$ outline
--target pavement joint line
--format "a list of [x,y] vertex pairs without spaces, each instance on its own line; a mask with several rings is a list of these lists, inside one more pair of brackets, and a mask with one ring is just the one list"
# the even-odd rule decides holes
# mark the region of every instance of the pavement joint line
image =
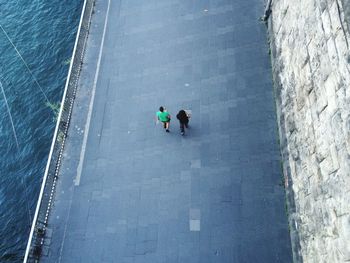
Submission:
[[103,32],[101,44],[99,52],[99,56],[96,69],[93,85],[92,93],[90,101],[88,114],[85,126],[85,130],[82,147],[80,155],[79,162],[77,169],[77,175],[74,182],[75,186],[79,186],[82,172],[85,155],[87,142],[89,131],[92,113],[95,95],[96,89],[99,73],[102,56],[103,51],[104,43],[108,21],[110,5],[110,0],[108,0],[108,4],[106,14]]

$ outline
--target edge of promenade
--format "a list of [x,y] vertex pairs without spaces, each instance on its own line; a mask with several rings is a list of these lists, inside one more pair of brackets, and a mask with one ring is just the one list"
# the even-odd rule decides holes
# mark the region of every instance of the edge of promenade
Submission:
[[69,126],[79,78],[87,40],[89,33],[91,20],[94,8],[95,0],[84,0],[84,1],[71,60],[60,108],[50,150],[46,167],[31,228],[25,253],[23,262],[33,262],[39,258],[43,252],[44,240],[47,234],[47,223],[51,208],[62,157]]

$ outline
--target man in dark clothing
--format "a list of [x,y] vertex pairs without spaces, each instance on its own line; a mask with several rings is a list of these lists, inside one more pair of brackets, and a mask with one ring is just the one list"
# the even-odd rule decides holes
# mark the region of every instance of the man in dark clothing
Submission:
[[180,127],[181,135],[184,135],[185,133],[185,127],[188,128],[189,119],[189,115],[187,114],[185,110],[180,110],[176,116],[180,123]]

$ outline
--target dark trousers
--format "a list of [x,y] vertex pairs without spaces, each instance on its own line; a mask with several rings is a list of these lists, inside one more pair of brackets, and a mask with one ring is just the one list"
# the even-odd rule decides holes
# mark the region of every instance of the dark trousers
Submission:
[[185,127],[188,128],[188,121],[186,122],[180,122],[180,128],[181,132],[184,132],[185,131]]

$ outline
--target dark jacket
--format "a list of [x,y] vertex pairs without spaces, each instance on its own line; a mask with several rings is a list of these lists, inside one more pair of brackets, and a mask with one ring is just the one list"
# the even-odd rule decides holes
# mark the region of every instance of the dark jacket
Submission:
[[188,123],[189,121],[189,119],[185,111],[184,110],[180,110],[176,116],[178,120],[182,123]]

